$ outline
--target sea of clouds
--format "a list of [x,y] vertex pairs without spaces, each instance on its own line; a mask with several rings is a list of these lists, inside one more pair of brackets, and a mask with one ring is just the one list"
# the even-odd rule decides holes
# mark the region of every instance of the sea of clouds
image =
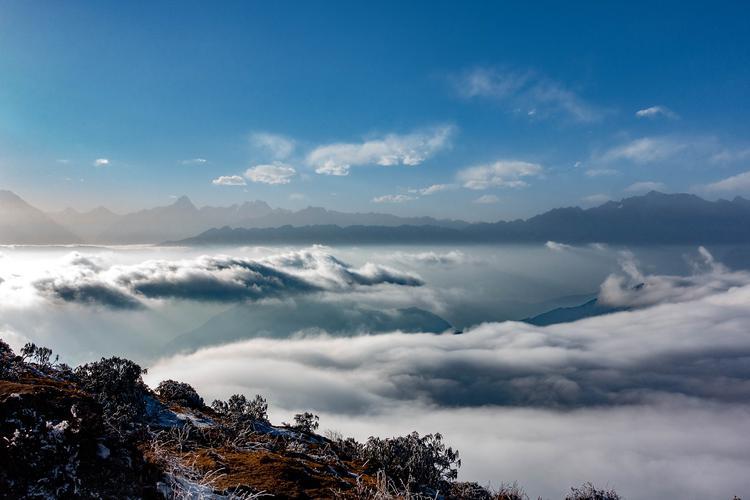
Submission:
[[[750,492],[750,440],[746,431],[750,415],[750,272],[726,268],[701,247],[688,260],[689,274],[652,273],[629,252],[546,245],[550,258],[594,259],[602,252],[612,253],[620,268],[599,281],[598,301],[627,311],[544,327],[509,321],[482,321],[461,333],[388,333],[342,337],[319,332],[285,339],[255,338],[164,357],[149,364],[148,384],[171,378],[192,383],[208,401],[237,393],[266,395],[275,420],[287,420],[296,411],[311,410],[321,415],[322,425],[362,439],[410,432],[440,432],[463,454],[462,478],[482,483],[519,480],[532,496],[561,497],[569,486],[588,480],[614,487],[628,498],[729,498]],[[491,269],[487,255],[464,250],[390,252],[351,265],[330,248],[316,247],[249,257],[206,255],[127,262],[105,255],[72,252],[36,267],[15,271],[5,261],[0,282],[0,334],[14,345],[62,330],[90,354],[100,352],[103,344],[136,351],[166,341],[152,332],[161,329],[177,332],[190,326],[199,310],[208,316],[239,301],[263,307],[270,300],[330,304],[356,302],[394,306],[419,305],[449,312],[452,299],[468,300],[469,292],[435,285],[429,269],[443,268],[467,275]],[[115,331],[105,330],[120,322],[127,326]]]
[[607,278],[601,286],[600,300],[633,310],[543,328],[516,322],[484,323],[459,334],[391,334],[341,339],[323,336],[292,340],[255,339],[163,359],[153,366],[148,377],[151,384],[168,377],[188,381],[209,398],[225,397],[234,392],[266,394],[281,417],[305,409],[320,412],[324,425],[363,439],[370,435],[392,435],[416,429],[423,432],[440,431],[464,453],[463,478],[484,482],[521,480],[533,495],[560,497],[568,486],[587,480],[615,487],[628,498],[726,498],[749,491],[750,443],[746,430],[750,409],[750,274],[731,270],[715,262],[706,249],[700,249],[693,276],[644,275],[631,254],[622,254],[622,271]]

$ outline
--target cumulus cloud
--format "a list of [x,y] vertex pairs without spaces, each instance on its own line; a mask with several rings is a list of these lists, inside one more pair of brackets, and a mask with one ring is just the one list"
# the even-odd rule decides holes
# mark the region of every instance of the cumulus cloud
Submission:
[[665,106],[660,105],[656,105],[636,111],[635,115],[639,118],[649,118],[651,119],[660,117],[671,118],[678,118],[677,114]]
[[319,248],[314,248],[284,254],[274,255],[255,260],[225,256],[204,256],[188,260],[150,260],[139,264],[105,267],[80,254],[74,254],[46,276],[35,280],[31,285],[39,294],[57,301],[122,309],[135,309],[145,307],[143,299],[175,299],[216,302],[253,301],[272,298],[280,298],[319,292],[340,292],[351,291],[358,287],[367,287],[384,284],[408,286],[420,286],[424,283],[417,275],[384,266],[368,263],[359,268],[352,267]]
[[287,158],[294,152],[295,146],[295,141],[287,137],[282,135],[263,132],[257,132],[250,135],[250,141],[253,146],[258,149],[269,155],[271,159],[278,160],[283,160]]
[[710,192],[750,192],[750,170],[706,185],[703,189]]
[[520,188],[528,185],[524,178],[540,176],[543,172],[543,168],[539,164],[515,160],[500,160],[491,164],[474,166],[458,171],[457,176],[458,180],[468,189],[480,190],[495,187]]
[[97,167],[104,167],[109,165],[110,163],[110,159],[106,158],[98,158],[94,160],[93,165]]
[[654,191],[662,191],[666,189],[666,187],[664,183],[652,181],[640,181],[632,184],[625,189],[626,192],[630,192],[634,193]]
[[743,287],[750,283],[750,273],[743,271],[731,271],[715,261],[713,257],[704,247],[699,247],[700,260],[694,261],[693,266],[697,272],[691,276],[645,275],[639,270],[638,264],[633,255],[627,252],[623,253],[621,261],[622,273],[610,275],[600,286],[599,299],[602,303],[617,307],[644,307],[658,304],[694,301],[724,292],[736,287]]
[[399,165],[412,166],[419,165],[439,151],[447,147],[454,128],[447,125],[427,130],[410,133],[405,135],[389,134],[382,138],[369,140],[359,143],[337,143],[320,146],[311,151],[307,157],[308,163],[315,168],[316,173],[320,174],[341,176],[348,175],[352,166],[372,165],[391,166]]
[[595,122],[603,116],[603,111],[592,105],[561,83],[532,71],[502,71],[483,68],[478,68],[464,74],[455,81],[459,93],[466,98],[488,98],[507,104],[512,111],[520,111],[532,118],[539,117],[560,116],[580,122]]
[[243,177],[236,175],[232,175],[230,176],[221,176],[217,178],[212,180],[212,184],[217,185],[234,186],[238,186],[247,185]]
[[281,163],[274,163],[254,166],[246,170],[245,177],[252,182],[269,184],[274,185],[290,183],[292,178],[296,175],[296,170],[289,165]]
[[383,195],[372,198],[372,202],[377,203],[403,203],[409,201],[415,200],[417,198],[409,195],[399,194],[391,194],[387,195]]
[[494,195],[482,195],[474,200],[474,203],[479,204],[494,204],[499,202],[500,200],[498,196]]

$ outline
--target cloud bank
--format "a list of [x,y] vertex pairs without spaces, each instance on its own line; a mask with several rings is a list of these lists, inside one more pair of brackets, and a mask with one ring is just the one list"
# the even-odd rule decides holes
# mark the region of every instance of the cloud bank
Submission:
[[187,260],[150,260],[136,265],[117,265],[109,267],[83,254],[73,253],[57,268],[31,283],[32,288],[44,297],[61,302],[102,306],[115,309],[138,309],[146,306],[144,299],[172,299],[217,302],[253,301],[321,292],[339,293],[365,287],[387,284],[406,286],[422,286],[422,280],[414,274],[370,263],[356,269],[318,248],[313,248],[254,260],[224,256],[204,256]]
[[713,262],[704,250],[706,271],[691,277],[645,276],[625,266],[642,287],[613,276],[603,284],[600,297],[614,304],[648,307],[544,328],[516,322],[488,323],[471,328],[461,335],[406,334],[400,333],[344,339],[321,337],[290,341],[256,340],[202,350],[190,356],[179,356],[159,362],[152,371],[155,377],[183,379],[202,387],[237,387],[245,379],[256,390],[267,392],[284,408],[312,407],[317,410],[355,414],[379,412],[393,405],[415,400],[424,406],[451,407],[507,406],[514,407],[574,408],[646,404],[674,397],[708,400],[720,403],[743,403],[750,399],[750,372],[745,361],[750,357],[750,339],[745,328],[750,322],[750,274],[742,272],[732,272]]

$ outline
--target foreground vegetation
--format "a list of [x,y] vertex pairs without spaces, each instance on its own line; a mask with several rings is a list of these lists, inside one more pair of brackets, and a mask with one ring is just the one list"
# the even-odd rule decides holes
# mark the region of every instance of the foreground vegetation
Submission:
[[[293,423],[273,426],[267,418],[268,403],[261,395],[250,399],[241,394],[208,405],[190,385],[172,380],[162,381],[154,392],[141,381],[145,370],[130,360],[114,357],[72,368],[59,362],[48,348],[27,344],[18,356],[0,339],[0,464],[0,490],[6,498],[253,498],[414,499],[518,500],[529,498],[514,482],[492,490],[474,483],[458,482],[459,452],[445,445],[440,434],[419,435],[415,432],[405,436],[383,439],[371,436],[364,444],[329,431],[326,436],[318,435],[319,417],[309,412],[296,415]],[[617,493],[587,484],[571,490],[566,500],[617,500]]]

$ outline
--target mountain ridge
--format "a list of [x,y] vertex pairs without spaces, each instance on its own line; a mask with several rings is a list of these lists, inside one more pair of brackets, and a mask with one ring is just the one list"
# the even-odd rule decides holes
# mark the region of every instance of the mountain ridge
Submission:
[[297,227],[287,226],[270,229],[233,228],[229,227],[214,228],[191,238],[164,243],[183,245],[282,243],[360,244],[365,243],[511,243],[556,241],[566,243],[676,244],[709,243],[750,243],[750,201],[740,197],[730,200],[709,201],[692,194],[666,194],[652,191],[645,195],[625,198],[617,202],[611,201],[593,208],[567,207],[556,208],[524,220],[473,223],[461,228],[455,228],[426,225],[376,226],[342,226],[330,225]]
[[205,206],[199,208],[185,195],[170,204],[118,215],[104,207],[82,212],[71,209],[46,214],[10,191],[0,191],[0,244],[71,244],[82,243],[105,244],[152,243],[189,244],[262,243],[412,243],[425,242],[464,243],[535,242],[539,241],[625,243],[734,243],[750,241],[750,200],[738,196],[730,200],[709,201],[688,193],[666,194],[655,191],[585,209],[577,206],[559,207],[525,219],[470,223],[462,220],[437,219],[432,217],[405,217],[377,212],[349,213],[311,206],[295,211],[272,207],[263,200],[248,201],[223,207]]

